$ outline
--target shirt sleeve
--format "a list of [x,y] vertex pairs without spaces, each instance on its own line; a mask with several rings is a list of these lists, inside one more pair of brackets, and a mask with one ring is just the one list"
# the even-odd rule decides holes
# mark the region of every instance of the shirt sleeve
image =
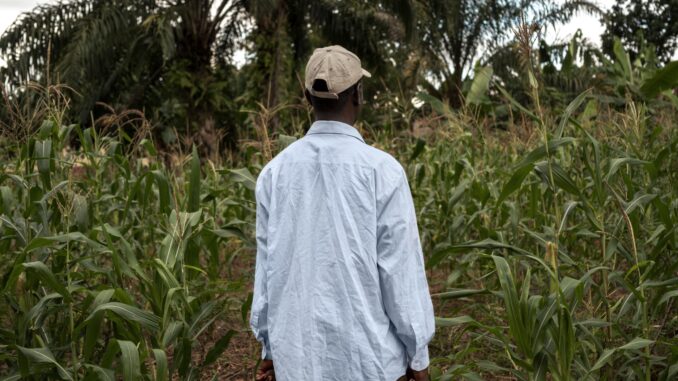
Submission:
[[398,336],[405,346],[407,352],[409,365],[415,371],[425,369],[429,364],[428,344],[433,336],[435,328],[435,320],[425,272],[423,255],[418,230],[413,200],[404,170],[400,167],[399,175],[381,181],[382,192],[377,191],[377,243],[378,263],[381,291],[385,310],[396,330]]
[[265,176],[260,176],[257,180],[255,191],[256,203],[256,260],[253,296],[251,309],[250,324],[252,330],[257,340],[262,343],[262,359],[272,359],[267,320],[268,310],[267,273],[266,273],[268,257],[267,245],[268,211],[269,200],[268,187],[264,185],[265,181]]

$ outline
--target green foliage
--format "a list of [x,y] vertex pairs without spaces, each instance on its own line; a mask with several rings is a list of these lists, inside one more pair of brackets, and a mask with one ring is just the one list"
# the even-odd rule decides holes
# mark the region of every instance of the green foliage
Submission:
[[[479,379],[500,375],[524,380],[671,379],[678,370],[675,337],[678,263],[672,254],[678,245],[676,197],[678,134],[669,126],[676,122],[675,110],[653,98],[628,99],[626,109],[603,108],[605,95],[595,89],[581,93],[563,108],[535,110],[519,102],[495,81],[490,68],[479,68],[475,84],[469,87],[469,107],[460,112],[425,92],[418,97],[433,110],[434,135],[416,138],[363,126],[366,137],[385,150],[398,153],[411,181],[432,289],[436,289],[438,334],[432,347],[434,380]],[[2,293],[0,339],[4,346],[0,358],[8,377],[34,379],[195,379],[212,376],[211,368],[230,348],[236,329],[220,332],[211,348],[201,348],[201,338],[212,330],[216,321],[246,321],[251,301],[247,276],[232,277],[234,260],[253,251],[253,191],[257,174],[268,154],[263,143],[243,151],[241,159],[247,166],[202,166],[196,149],[171,170],[156,160],[157,150],[151,140],[141,140],[133,155],[125,151],[119,136],[109,136],[51,119],[22,144],[0,172],[0,250],[4,256],[0,270]],[[501,94],[512,115],[507,132],[489,128],[496,105],[492,94]],[[666,75],[662,70],[647,76],[635,67],[633,87],[624,82],[622,91],[631,91]],[[299,136],[281,135],[274,145],[278,151]],[[82,147],[74,151],[67,148],[71,133],[77,135]],[[519,128],[536,133],[521,138]],[[611,63],[622,76],[624,64]]]
[[678,2],[671,0],[644,1],[640,0],[617,0],[615,5],[609,10],[603,19],[606,29],[602,36],[603,48],[610,56],[614,52],[614,38],[620,38],[629,50],[632,59],[640,56],[642,51],[648,48],[663,62],[670,60],[675,53],[678,42]]
[[[625,131],[623,140],[617,139],[610,127],[632,116],[631,112],[610,112],[591,124],[585,111],[579,112],[583,103],[596,102],[594,93],[585,92],[565,108],[559,124],[544,120],[512,99],[519,112],[531,113],[532,123],[543,129],[541,141],[524,150],[516,141],[508,146],[482,134],[458,135],[455,139],[434,141],[407,169],[410,177],[419,179],[413,186],[424,250],[430,254],[426,264],[435,273],[449,274],[445,289],[433,297],[441,299],[441,310],[446,311],[447,300],[467,300],[461,316],[438,318],[439,336],[450,330],[468,335],[468,341],[438,343],[446,346],[436,364],[434,379],[452,379],[458,376],[504,374],[523,380],[553,380],[671,379],[678,367],[673,331],[677,325],[675,305],[666,304],[678,294],[678,282],[674,281],[678,263],[672,255],[678,243],[675,174],[678,137],[673,128],[663,126],[662,118],[640,117],[632,131]],[[478,363],[453,353],[470,348],[483,354],[483,361]],[[443,113],[442,130],[457,123],[455,113]],[[433,108],[445,111],[429,96]],[[497,139],[512,139],[507,133]],[[426,173],[420,180],[417,172]]]
[[516,29],[522,24],[551,26],[566,21],[576,12],[600,13],[596,5],[587,1],[573,1],[562,4],[548,0],[535,0],[521,1],[505,0],[495,1],[475,0],[460,2],[451,2],[443,0],[426,0],[418,3],[418,13],[421,19],[419,32],[423,42],[415,47],[430,61],[427,69],[441,85],[433,86],[427,77],[422,78],[427,90],[432,94],[450,101],[454,108],[462,106],[461,97],[462,84],[467,72],[474,66],[474,60],[479,59],[485,65],[490,65],[502,72],[504,79],[508,79],[507,72],[502,68],[513,67],[521,58],[521,54],[510,44]]
[[[397,154],[408,171],[438,316],[431,371],[434,380],[508,378],[524,380],[558,380],[673,379],[678,375],[677,326],[678,169],[676,61],[662,66],[650,46],[636,50],[623,39],[613,39],[608,58],[577,34],[563,45],[534,47],[535,28],[522,23],[516,40],[510,35],[522,21],[517,2],[385,1],[377,5],[358,1],[257,1],[215,2],[219,12],[210,16],[208,0],[171,1],[79,1],[41,6],[17,22],[0,40],[0,53],[12,58],[4,72],[15,87],[27,76],[47,82],[47,73],[74,86],[84,97],[75,99],[76,116],[60,108],[73,100],[50,87],[12,93],[0,112],[0,132],[13,140],[0,139],[0,298],[0,374],[8,379],[218,379],[211,369],[229,350],[249,312],[254,210],[255,176],[269,157],[302,135],[310,116],[299,95],[297,76],[311,47],[337,41],[359,53],[375,74],[366,94],[369,104],[359,129],[373,145]],[[576,9],[596,10],[588,2],[567,2],[560,8],[547,1],[526,2],[534,21],[548,23],[566,19]],[[224,54],[232,52],[244,23],[252,21],[253,30],[244,41],[255,57],[238,70]],[[107,124],[95,108],[98,100],[126,110]],[[223,135],[233,150],[239,138],[247,139],[224,165],[218,153]],[[464,78],[478,47],[489,42],[492,50],[475,65],[472,78]],[[216,321],[243,323],[218,332]],[[204,337],[216,332],[212,347],[203,348]],[[123,116],[139,115],[141,128]],[[87,124],[68,125],[63,121],[79,119]]]
[[[240,283],[223,275],[224,267],[235,253],[223,250],[225,241],[236,241],[245,246],[253,244],[243,231],[250,231],[252,192],[215,173],[201,174],[200,162],[195,152],[182,171],[186,176],[173,177],[153,159],[152,150],[143,153],[143,159],[127,156],[118,139],[99,135],[90,129],[82,130],[51,120],[42,132],[25,142],[16,158],[3,167],[0,177],[2,200],[0,204],[0,246],[4,261],[0,267],[1,295],[0,341],[4,350],[0,359],[6,376],[27,379],[121,379],[126,380],[182,378],[195,379],[210,372],[209,367],[226,349],[235,331],[228,331],[215,345],[203,361],[195,360],[194,351],[203,336],[213,331],[213,323],[238,301],[224,298],[224,290],[236,290]],[[84,144],[78,152],[65,149],[70,133],[77,134]]]
[[[145,110],[147,118],[162,124],[156,133],[167,146],[179,145],[184,140],[172,139],[172,133],[177,129],[185,133],[190,143],[179,148],[189,149],[194,140],[202,146],[206,156],[218,153],[220,136],[231,149],[237,140],[234,126],[237,121],[237,109],[233,100],[238,94],[238,83],[229,72],[233,67],[226,64],[217,70],[212,68],[213,46],[219,33],[228,33],[233,24],[237,24],[242,1],[227,7],[229,1],[191,0],[164,2],[148,0],[119,0],[111,1],[80,0],[39,6],[20,17],[0,38],[0,53],[7,61],[7,67],[2,68],[3,77],[7,79],[12,95],[26,102],[33,101],[19,89],[32,80],[46,87],[59,82],[78,92],[71,97],[73,119],[86,126],[117,109],[132,109]],[[224,124],[221,135],[217,134],[214,118],[222,118],[233,122]]]
[[7,67],[1,69],[12,87],[17,88],[28,81],[35,81],[43,84],[64,83],[78,90],[81,95],[74,109],[83,122],[88,122],[90,112],[98,101],[116,102],[120,99],[111,98],[111,93],[125,94],[132,89],[133,80],[145,82],[150,71],[163,63],[155,59],[157,50],[147,44],[150,40],[148,31],[139,23],[157,9],[155,2],[146,0],[105,2],[101,1],[82,0],[37,6],[32,12],[23,14],[0,38],[0,52],[7,61]]

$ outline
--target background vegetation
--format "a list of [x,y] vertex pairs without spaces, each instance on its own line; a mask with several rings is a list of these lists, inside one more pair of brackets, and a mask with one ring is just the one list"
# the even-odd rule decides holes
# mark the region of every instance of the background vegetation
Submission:
[[[368,103],[358,127],[369,143],[394,154],[406,168],[416,205],[437,318],[437,334],[432,344],[432,379],[605,380],[670,380],[678,377],[678,204],[675,184],[678,179],[678,62],[673,62],[676,40],[671,1],[622,1],[606,15],[587,1],[440,1],[166,0],[78,0],[41,6],[22,16],[0,38],[4,103],[0,107],[0,375],[1,379],[132,380],[251,379],[260,352],[247,328],[254,258],[254,182],[263,165],[310,126],[311,115],[301,96],[303,65],[314,47],[337,42],[358,53],[374,76],[366,85]],[[571,40],[547,45],[543,35],[577,12],[600,14],[607,27],[602,50],[577,34]],[[247,54],[243,66],[234,60],[236,50]]]

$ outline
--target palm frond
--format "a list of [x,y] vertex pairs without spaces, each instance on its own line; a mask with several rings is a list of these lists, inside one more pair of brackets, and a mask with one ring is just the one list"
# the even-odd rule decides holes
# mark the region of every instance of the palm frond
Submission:
[[60,1],[53,4],[39,5],[31,11],[23,13],[5,32],[0,39],[0,55],[7,63],[7,73],[9,82],[14,85],[38,79],[45,74],[45,69],[68,42],[76,27],[77,21],[85,17],[92,12],[96,2],[91,0],[77,0],[72,2]]

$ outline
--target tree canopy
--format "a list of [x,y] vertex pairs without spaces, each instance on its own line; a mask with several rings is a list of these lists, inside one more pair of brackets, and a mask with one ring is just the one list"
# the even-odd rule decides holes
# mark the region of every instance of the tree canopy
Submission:
[[676,52],[678,44],[678,0],[617,0],[615,4],[605,16],[603,20],[606,28],[602,38],[604,51],[609,54],[613,54],[614,38],[618,37],[629,50],[632,59],[636,58],[646,45],[650,45],[657,57],[663,62],[668,62]]
[[[300,86],[304,63],[314,47],[338,43],[357,53],[381,81],[368,88],[368,97],[379,103],[378,93],[393,91],[401,93],[399,99],[410,99],[422,89],[458,108],[464,105],[463,99],[478,66],[494,66],[491,76],[501,79],[519,99],[528,100],[530,84],[520,73],[525,59],[539,64],[547,83],[565,86],[575,92],[589,84],[593,73],[578,69],[577,57],[600,62],[605,58],[584,41],[547,45],[543,32],[569,19],[576,12],[600,13],[599,9],[589,1],[575,0],[558,3],[553,0],[467,0],[450,2],[438,0],[162,0],[73,0],[41,5],[19,17],[0,39],[0,54],[8,64],[2,71],[3,80],[13,96],[22,97],[19,87],[29,80],[44,84],[62,83],[74,90],[72,110],[82,125],[92,124],[113,110],[138,110],[151,120],[161,142],[165,145],[199,143],[206,154],[236,147],[243,127],[248,125],[247,109],[267,110],[266,127],[275,134],[284,119],[304,117],[292,105],[302,104]],[[619,33],[630,45],[632,58],[636,48],[633,41],[647,41],[657,47],[657,54],[665,60],[675,46],[675,0],[662,0],[651,7],[641,7],[639,2],[626,14],[620,2],[607,17],[609,33]],[[523,26],[530,30],[534,41],[520,42],[515,35]],[[232,57],[236,51],[245,52],[247,60],[236,65]],[[636,40],[636,29],[661,32],[644,33],[644,40]],[[540,45],[526,51],[519,48],[526,44]],[[382,106],[391,107],[392,99]]]

